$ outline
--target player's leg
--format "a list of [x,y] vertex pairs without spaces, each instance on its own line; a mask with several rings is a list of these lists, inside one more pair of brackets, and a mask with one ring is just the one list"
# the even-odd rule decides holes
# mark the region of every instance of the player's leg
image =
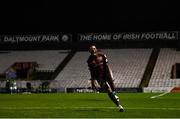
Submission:
[[108,81],[107,81],[110,86],[111,90],[114,91],[115,91],[115,85],[113,79],[109,78],[108,77]]
[[112,93],[119,102],[119,98],[116,94],[115,89],[115,85],[112,79],[108,79],[110,80],[107,82],[109,85],[111,89]]
[[115,94],[112,90],[109,84],[108,83],[107,81],[105,84],[105,88],[107,91],[109,97],[116,105],[117,107],[119,104],[119,100],[115,95]]
[[[119,109],[119,111],[123,112],[124,110],[122,106],[120,105],[119,98],[116,94],[115,90],[111,88],[111,86],[107,81],[106,83],[108,94],[108,95],[110,98],[115,104]],[[114,83],[113,82],[113,84],[114,84]]]

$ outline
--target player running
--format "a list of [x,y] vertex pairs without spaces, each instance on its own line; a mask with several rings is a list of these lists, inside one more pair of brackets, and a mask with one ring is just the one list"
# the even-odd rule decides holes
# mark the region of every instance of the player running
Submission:
[[102,91],[106,91],[107,92],[109,97],[116,105],[119,109],[120,112],[123,112],[124,110],[122,106],[121,106],[119,102],[119,98],[116,94],[115,91],[115,87],[113,78],[112,71],[108,65],[108,61],[106,57],[102,52],[98,51],[95,45],[91,45],[89,49],[89,51],[91,54],[88,59],[87,61],[91,76],[91,84],[92,88],[97,90],[97,88],[95,82],[97,81],[100,87],[101,92]]

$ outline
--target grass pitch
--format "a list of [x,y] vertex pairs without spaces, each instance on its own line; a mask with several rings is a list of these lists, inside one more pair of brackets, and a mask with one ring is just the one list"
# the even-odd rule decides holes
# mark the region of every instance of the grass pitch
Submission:
[[119,112],[114,103],[111,101],[106,93],[55,93],[53,94],[0,94],[0,118],[180,118],[180,93],[169,93],[165,95],[159,97],[153,98],[149,98],[155,95],[160,95],[156,93],[118,93],[121,103],[125,109],[125,112]]

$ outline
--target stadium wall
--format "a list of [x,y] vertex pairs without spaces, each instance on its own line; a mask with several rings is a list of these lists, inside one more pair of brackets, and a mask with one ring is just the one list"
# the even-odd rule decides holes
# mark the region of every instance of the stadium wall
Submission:
[[67,49],[71,49],[72,39],[72,34],[27,34],[19,35],[0,35],[0,50],[46,50]]
[[178,32],[176,31],[170,31],[172,32],[166,31],[163,31],[159,32],[129,32],[111,33],[90,33],[78,34],[77,39],[78,44],[77,48],[87,49],[88,45],[91,44],[95,44],[100,48],[147,48],[166,47],[172,47],[176,48],[177,46],[178,36]]
[[91,44],[95,44],[100,48],[144,48],[161,47],[165,47],[169,48],[170,47],[179,49],[180,43],[178,39],[178,31],[160,31],[158,32],[126,32],[106,33],[107,32],[99,33],[66,33],[44,34],[29,34],[1,35],[0,33],[0,50],[50,50],[69,49],[86,50],[90,43]]

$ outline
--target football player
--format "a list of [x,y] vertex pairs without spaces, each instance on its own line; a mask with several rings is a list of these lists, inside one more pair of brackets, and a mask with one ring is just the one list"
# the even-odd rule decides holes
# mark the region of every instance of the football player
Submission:
[[100,87],[100,91],[105,91],[107,92],[109,97],[115,104],[119,109],[120,112],[123,112],[124,110],[124,108],[120,105],[119,101],[119,97],[116,95],[114,82],[113,78],[112,71],[108,64],[108,61],[105,54],[98,50],[97,49],[95,45],[91,45],[89,48],[90,55],[87,61],[89,69],[91,76],[91,85],[93,89],[98,89],[95,83],[97,81]]

